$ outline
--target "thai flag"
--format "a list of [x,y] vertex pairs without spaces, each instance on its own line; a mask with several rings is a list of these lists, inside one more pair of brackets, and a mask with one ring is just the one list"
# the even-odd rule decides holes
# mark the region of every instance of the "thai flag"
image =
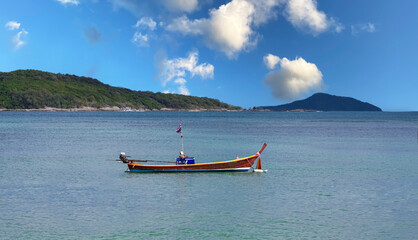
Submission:
[[178,128],[176,130],[177,133],[182,133],[181,128],[181,123]]

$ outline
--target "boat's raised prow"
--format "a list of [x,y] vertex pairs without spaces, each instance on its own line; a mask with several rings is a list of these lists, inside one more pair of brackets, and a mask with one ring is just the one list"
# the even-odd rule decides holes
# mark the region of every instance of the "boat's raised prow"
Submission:
[[155,165],[139,164],[135,162],[166,162],[168,161],[163,161],[141,160],[131,160],[127,159],[124,153],[120,155],[120,160],[128,165],[129,171],[134,172],[214,172],[237,171],[249,171],[254,163],[260,156],[261,152],[262,153],[268,144],[264,143],[261,149],[254,155],[242,158],[226,161],[206,163],[194,164],[194,160],[192,164],[177,164],[180,162],[168,162],[169,163],[176,163],[169,165]]

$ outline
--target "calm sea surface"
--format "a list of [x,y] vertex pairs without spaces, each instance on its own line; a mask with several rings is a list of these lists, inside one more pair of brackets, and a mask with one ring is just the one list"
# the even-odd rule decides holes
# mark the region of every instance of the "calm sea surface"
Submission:
[[[0,112],[0,239],[223,239],[416,239],[418,234],[418,113],[354,112],[286,113],[248,112]],[[114,161],[122,150],[136,159],[174,160],[180,149],[180,137],[174,132],[180,122],[183,126],[185,150],[186,154],[195,157],[199,163],[234,159],[237,154],[242,157],[256,153],[265,141],[268,145],[261,157],[263,167],[269,173],[158,173],[142,174],[125,172],[127,166]]]

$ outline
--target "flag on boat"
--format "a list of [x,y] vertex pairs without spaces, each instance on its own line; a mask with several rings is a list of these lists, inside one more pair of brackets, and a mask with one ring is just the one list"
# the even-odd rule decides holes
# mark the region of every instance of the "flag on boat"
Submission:
[[176,130],[177,133],[182,133],[181,128],[181,123],[178,128]]

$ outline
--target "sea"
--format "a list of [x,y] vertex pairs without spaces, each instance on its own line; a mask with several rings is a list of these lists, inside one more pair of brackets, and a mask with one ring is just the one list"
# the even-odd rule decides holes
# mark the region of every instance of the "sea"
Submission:
[[[418,239],[418,112],[0,112],[0,239]],[[201,163],[229,160],[254,154],[259,150],[264,142],[268,144],[261,156],[261,165],[268,173],[231,172],[226,173],[129,173],[125,164],[116,161],[121,151],[135,159],[174,161],[181,149],[181,137],[175,130],[180,123],[182,127],[185,155],[196,157],[196,162]]]

